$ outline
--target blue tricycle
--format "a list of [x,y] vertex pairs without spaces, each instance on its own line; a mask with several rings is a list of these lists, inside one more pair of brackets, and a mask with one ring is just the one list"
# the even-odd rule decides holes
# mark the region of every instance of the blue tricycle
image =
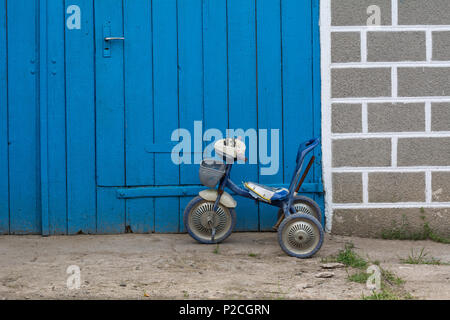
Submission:
[[300,176],[306,155],[319,145],[319,139],[312,139],[301,144],[298,150],[295,170],[289,188],[275,188],[251,182],[244,182],[242,187],[235,184],[230,177],[231,170],[234,162],[238,160],[245,160],[245,143],[235,138],[226,138],[216,142],[214,146],[216,153],[222,157],[223,161],[208,159],[202,161],[199,174],[202,184],[210,188],[200,192],[198,196],[190,201],[184,212],[184,223],[190,236],[201,243],[208,244],[220,243],[230,236],[236,223],[236,214],[235,210],[237,203],[225,188],[240,196],[264,202],[279,208],[278,213],[278,221],[274,228],[278,233],[278,241],[281,247],[288,255],[299,258],[308,258],[314,255],[321,248],[324,237],[324,232],[320,222],[322,218],[321,211],[316,202],[307,197],[296,195],[314,160],[313,156],[300,180]]

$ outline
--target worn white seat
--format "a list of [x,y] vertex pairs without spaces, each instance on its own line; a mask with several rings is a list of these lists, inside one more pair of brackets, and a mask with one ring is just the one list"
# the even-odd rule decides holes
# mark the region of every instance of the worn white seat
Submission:
[[251,195],[256,199],[260,199],[266,202],[272,203],[272,201],[281,200],[285,198],[289,195],[289,190],[285,188],[276,188],[263,185],[252,182],[244,182],[244,186],[248,189]]

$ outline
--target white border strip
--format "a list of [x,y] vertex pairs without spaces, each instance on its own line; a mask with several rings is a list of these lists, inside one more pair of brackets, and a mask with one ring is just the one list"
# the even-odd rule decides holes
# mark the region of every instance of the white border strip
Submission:
[[426,202],[428,203],[432,203],[432,174],[431,170],[427,170],[425,174],[425,183],[426,185],[425,190]]
[[432,31],[428,29],[427,31],[426,29],[426,58],[428,63],[432,64],[432,60],[433,44],[432,35]]
[[[432,117],[431,102],[426,102],[425,105],[425,132],[430,134],[432,133],[431,128]],[[446,133],[441,133],[444,134]]]
[[427,132],[390,132],[368,133],[335,133],[330,136],[335,140],[340,139],[351,139],[356,138],[360,139],[367,138],[365,139],[372,138],[390,138],[394,137],[401,138],[446,138],[450,137],[450,131],[434,132]]
[[337,167],[330,169],[334,173],[341,173],[348,172],[352,173],[369,172],[384,172],[388,173],[395,172],[422,172],[426,171],[439,172],[450,172],[450,166],[438,166],[434,167],[426,166],[402,167],[395,167]]
[[423,202],[410,202],[408,203],[372,203],[364,204],[366,203],[344,204],[334,204],[333,207],[335,209],[365,209],[388,208],[423,208],[450,208],[450,202],[429,203]]
[[367,172],[362,172],[362,184],[363,200],[363,204],[368,204],[369,202],[368,182],[369,180],[368,176],[368,172],[366,171]]
[[398,0],[392,0],[391,3],[391,12],[392,26],[394,27],[398,26]]
[[431,102],[450,102],[450,96],[443,96],[441,97],[400,97],[396,98],[390,97],[379,97],[373,98],[369,97],[335,98],[331,98],[331,103],[360,103],[364,101],[368,103],[387,102],[408,103],[418,102],[416,103]]
[[416,62],[361,62],[357,63],[353,62],[346,62],[332,63],[331,66],[333,69],[356,68],[385,68],[398,67],[421,68],[450,68],[450,62],[435,61],[435,62],[418,61]]
[[[374,32],[378,32],[397,31],[395,32],[404,31],[423,31],[425,32],[429,30],[434,31],[450,31],[450,26],[446,25],[413,25],[391,26],[375,26],[377,27],[364,25],[358,26],[331,26],[328,22],[329,28],[329,32],[356,32],[363,31]],[[323,0],[320,2],[328,2],[331,0]]]
[[330,233],[332,226],[332,179],[331,130],[331,73],[330,69],[331,61],[331,4],[331,0],[320,0],[320,33],[321,55],[321,68],[322,90],[322,161],[323,179],[325,198],[326,231]]

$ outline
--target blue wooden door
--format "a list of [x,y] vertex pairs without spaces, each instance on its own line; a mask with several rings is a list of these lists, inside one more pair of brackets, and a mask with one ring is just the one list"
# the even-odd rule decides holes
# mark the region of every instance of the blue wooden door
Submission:
[[[95,70],[97,214],[97,232],[112,233],[128,230],[135,232],[183,232],[182,213],[189,200],[201,189],[198,178],[198,165],[175,165],[171,160],[171,134],[178,128],[186,128],[194,135],[194,121],[202,121],[202,130],[217,128],[224,132],[228,128],[280,129],[280,168],[276,174],[268,176],[259,174],[262,165],[244,165],[235,167],[232,176],[237,182],[247,180],[270,184],[290,184],[299,143],[314,136],[320,136],[320,96],[318,30],[318,1],[276,0],[95,0]],[[274,208],[245,199],[238,199],[238,215],[237,230],[267,230],[274,224],[276,215]],[[317,159],[303,191],[323,205],[320,156],[317,152]],[[110,36],[125,39],[105,42],[104,38]]]

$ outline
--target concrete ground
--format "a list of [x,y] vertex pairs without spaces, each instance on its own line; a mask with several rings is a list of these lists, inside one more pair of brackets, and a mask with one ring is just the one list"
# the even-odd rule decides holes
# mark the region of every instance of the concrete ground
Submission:
[[[324,271],[321,267],[322,259],[338,252],[349,241],[353,242],[358,253],[373,260],[379,260],[382,267],[391,271],[405,280],[404,289],[417,299],[450,299],[450,265],[409,265],[400,263],[400,258],[407,258],[413,248],[417,252],[424,247],[428,258],[439,259],[443,262],[450,262],[450,245],[424,241],[398,241],[355,238],[327,235],[322,249],[312,259],[300,260],[284,255],[277,242],[276,233],[234,233],[228,240],[218,246],[198,244],[186,234],[170,235],[153,234],[149,235],[79,236],[57,236],[51,237],[29,236],[0,236],[0,299],[221,299],[358,299],[370,293],[363,284],[348,281],[348,270],[341,268],[329,270],[334,276],[330,278],[318,278],[317,274]],[[70,265],[78,265],[81,271],[81,289],[68,290],[66,283],[69,276],[66,272]]]

